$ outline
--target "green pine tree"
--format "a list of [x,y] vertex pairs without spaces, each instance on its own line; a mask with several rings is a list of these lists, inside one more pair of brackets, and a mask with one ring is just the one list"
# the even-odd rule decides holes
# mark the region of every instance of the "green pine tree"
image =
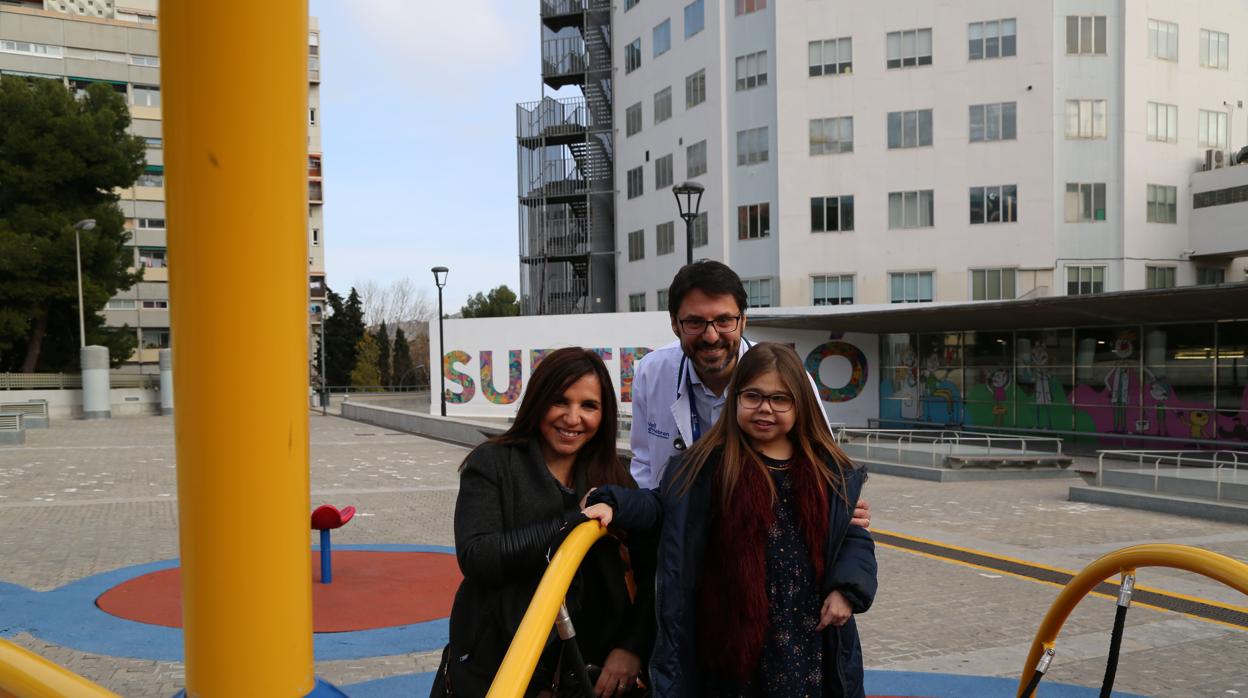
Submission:
[[379,353],[377,362],[380,380],[379,385],[389,388],[392,384],[391,346],[386,323],[383,321],[381,324],[376,336]]
[[133,185],[144,168],[144,140],[126,132],[132,121],[124,98],[105,84],[91,85],[81,99],[75,98],[61,81],[0,75],[0,232],[0,370],[41,371],[76,370],[78,363],[78,303],[74,222],[94,218],[96,228],[81,233],[83,301],[87,343],[108,346],[115,365],[129,358],[138,340],[131,328],[105,328],[98,312],[117,291],[128,289],[142,277],[130,269],[134,261],[116,191]]
[[486,296],[479,292],[470,297],[466,305],[461,308],[461,313],[464,318],[498,317],[517,316],[520,312],[520,308],[516,294],[505,284],[490,290]]
[[393,374],[392,381],[396,387],[412,387],[415,383],[414,367],[411,349],[403,330],[400,326],[396,331],[393,344],[392,357]]
[[371,388],[381,385],[381,380],[378,365],[379,346],[373,335],[365,333],[356,346],[356,364],[351,373],[351,386],[356,387],[366,387]]

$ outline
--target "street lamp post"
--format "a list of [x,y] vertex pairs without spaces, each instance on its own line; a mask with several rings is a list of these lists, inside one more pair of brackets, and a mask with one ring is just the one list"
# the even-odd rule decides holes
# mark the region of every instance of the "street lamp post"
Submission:
[[324,304],[322,302],[320,314],[320,367],[321,397],[322,416],[327,416],[327,405],[329,397],[326,374],[327,370],[326,359],[325,332],[325,323],[326,317]]
[[79,318],[80,322],[80,348],[85,348],[85,320],[81,266],[80,243],[80,232],[93,230],[96,225],[96,219],[83,219],[74,224],[76,261]]
[[445,357],[443,319],[443,291],[449,271],[447,267],[441,266],[436,266],[431,269],[435,279],[435,283],[438,289],[439,350],[439,359],[437,363],[439,367],[441,388],[440,393],[441,416],[446,417],[446,398],[445,371],[442,367],[443,357]]
[[687,181],[673,188],[673,192],[677,201],[679,214],[686,224],[686,240],[687,264],[693,264],[693,224],[697,217],[704,188],[701,184],[691,181]]

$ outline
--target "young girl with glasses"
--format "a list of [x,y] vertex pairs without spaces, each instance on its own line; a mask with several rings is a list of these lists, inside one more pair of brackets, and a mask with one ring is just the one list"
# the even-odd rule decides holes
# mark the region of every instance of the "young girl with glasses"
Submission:
[[861,648],[853,616],[870,608],[877,586],[873,540],[867,530],[849,523],[866,476],[836,444],[811,391],[802,364],[792,348],[778,343],[759,343],[742,356],[728,390],[723,417],[679,462],[668,467],[658,490],[632,490],[609,485],[591,493],[585,515],[626,530],[659,532],[658,572],[656,582],[659,628],[650,665],[650,684],[655,696],[756,697],[830,696],[852,698],[864,696]]

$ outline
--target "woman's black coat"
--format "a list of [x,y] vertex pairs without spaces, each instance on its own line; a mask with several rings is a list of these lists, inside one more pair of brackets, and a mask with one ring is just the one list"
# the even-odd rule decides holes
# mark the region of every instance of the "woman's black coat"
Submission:
[[[717,450],[703,468],[687,494],[679,496],[673,481],[680,469],[678,456],[669,462],[658,490],[605,487],[590,494],[589,503],[605,502],[614,508],[612,525],[628,531],[648,531],[660,526],[655,595],[658,629],[649,668],[650,684],[655,698],[696,698],[699,694],[696,612],[702,585],[716,582],[702,579],[702,563],[710,539],[713,502],[712,482],[720,454]],[[828,538],[821,598],[838,589],[846,598],[855,614],[867,611],[875,597],[877,582],[873,539],[867,530],[849,523],[867,474],[863,468],[856,468],[845,475],[845,499],[830,491]],[[824,695],[829,698],[862,698],[865,694],[863,686],[863,662],[855,621],[853,617],[842,627],[829,626],[823,631]]]
[[[454,523],[457,560],[464,577],[453,602],[446,671],[454,696],[484,696],[520,623],[546,567],[546,554],[565,522],[580,517],[577,508],[565,509],[564,495],[546,465],[537,441],[515,447],[485,443],[470,454],[462,470]],[[590,550],[569,593],[568,604],[576,624],[581,650],[587,662],[601,663],[612,647],[626,648],[644,659],[649,651],[653,629],[646,613],[634,614],[624,583],[624,566],[616,540],[607,536]],[[526,696],[550,685],[557,654],[549,645],[540,662]],[[573,474],[578,501],[587,489],[584,469],[579,463]],[[596,609],[591,618],[580,612],[583,606]],[[435,686],[434,695],[441,695],[440,687]]]

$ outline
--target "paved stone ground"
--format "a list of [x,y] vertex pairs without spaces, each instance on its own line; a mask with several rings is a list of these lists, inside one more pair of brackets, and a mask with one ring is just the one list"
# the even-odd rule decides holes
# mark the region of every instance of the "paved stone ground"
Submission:
[[[26,445],[0,448],[0,580],[44,592],[100,571],[177,557],[176,492],[171,419],[149,417],[90,422],[57,420],[50,430],[29,431]],[[1140,542],[1185,542],[1248,560],[1248,529],[1153,513],[1066,502],[1067,481],[934,484],[878,475],[867,484],[876,528],[1073,570],[1114,549]],[[1057,593],[1056,587],[880,546],[881,591],[875,608],[859,620],[868,668],[1017,676],[1038,622]],[[336,418],[312,417],[312,503],[355,504],[360,512],[357,521],[335,535],[339,543],[451,544],[457,466],[466,449]],[[1137,607],[1130,612],[1117,688],[1150,696],[1248,696],[1248,632],[1172,613]],[[86,654],[21,633],[11,639],[126,696],[170,696],[185,679],[181,664]],[[1051,680],[1099,687],[1113,614],[1113,601],[1090,596],[1064,627]],[[434,669],[437,655],[428,653],[318,662],[317,674],[338,685]],[[1235,592],[1187,573],[1143,569],[1138,583],[1240,606],[1248,604]]]

